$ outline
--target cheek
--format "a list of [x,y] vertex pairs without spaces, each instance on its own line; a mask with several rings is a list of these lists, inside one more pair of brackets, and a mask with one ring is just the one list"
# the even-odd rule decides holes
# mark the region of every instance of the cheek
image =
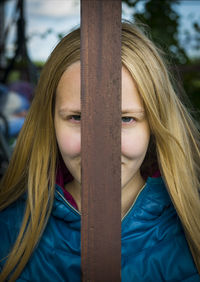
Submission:
[[72,133],[68,132],[60,132],[62,133],[57,133],[57,140],[60,151],[64,158],[65,157],[75,157],[80,154],[81,149],[81,145],[80,134],[77,132]]
[[123,156],[131,159],[136,158],[143,157],[146,153],[149,141],[149,134],[143,134],[137,133],[139,134],[122,134],[121,146],[122,154]]

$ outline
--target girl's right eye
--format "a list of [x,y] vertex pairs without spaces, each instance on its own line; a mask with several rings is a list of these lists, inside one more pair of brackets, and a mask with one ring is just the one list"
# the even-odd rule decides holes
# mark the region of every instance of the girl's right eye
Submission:
[[74,123],[79,123],[81,120],[81,115],[71,115],[69,118],[69,120],[73,122]]

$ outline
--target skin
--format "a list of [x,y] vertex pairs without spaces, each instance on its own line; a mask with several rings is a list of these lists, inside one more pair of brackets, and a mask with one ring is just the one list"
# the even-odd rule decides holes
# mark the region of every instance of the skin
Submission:
[[[124,216],[134,201],[145,182],[140,173],[140,168],[146,154],[150,137],[150,131],[147,119],[146,118],[143,104],[133,79],[127,69],[123,66],[122,71],[122,119],[121,142],[121,179],[122,193],[121,216],[124,217]],[[69,67],[63,74],[59,82],[56,93],[55,114],[54,121],[57,140],[59,148],[65,164],[74,178],[74,180],[66,185],[65,188],[74,198],[78,206],[79,210],[81,210],[81,126],[80,115],[81,111],[80,96],[80,62],[76,62]]]

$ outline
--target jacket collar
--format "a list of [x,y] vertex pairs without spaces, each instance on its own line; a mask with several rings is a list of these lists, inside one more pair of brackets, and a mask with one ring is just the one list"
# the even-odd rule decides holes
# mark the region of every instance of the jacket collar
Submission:
[[[134,216],[134,218],[139,218],[143,220],[148,219],[154,217],[158,217],[170,204],[171,206],[171,201],[165,186],[164,182],[161,177],[155,178],[151,178],[149,177],[144,188],[140,193],[131,209],[130,209],[128,213],[123,220],[123,222]],[[64,197],[64,194],[61,187],[58,185],[56,185],[55,194],[55,199],[52,212],[54,216],[61,218],[67,221],[74,221],[80,220],[80,213],[70,205]]]
[[62,188],[58,185],[56,183],[55,192],[55,197],[53,205],[52,213],[54,216],[62,219],[69,222],[75,221],[80,221],[80,213],[65,199],[64,194]]
[[157,178],[151,178],[149,177],[143,190],[142,190],[138,196],[136,201],[125,217],[122,222],[122,226],[126,225],[129,221],[129,225],[132,221],[134,225],[137,222],[143,223],[143,225],[145,221],[147,225],[151,222],[154,221],[159,218],[164,211],[169,208],[172,204],[171,200],[165,186],[164,182],[161,177]]

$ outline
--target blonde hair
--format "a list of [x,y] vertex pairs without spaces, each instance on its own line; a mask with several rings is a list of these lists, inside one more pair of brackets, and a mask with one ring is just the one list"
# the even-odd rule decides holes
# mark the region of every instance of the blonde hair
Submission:
[[[128,69],[136,83],[140,94],[143,100],[151,130],[152,139],[156,149],[156,159],[170,195],[181,221],[198,270],[200,273],[200,227],[199,223],[200,215],[199,184],[200,166],[200,135],[191,117],[173,89],[167,70],[156,47],[136,26],[125,22],[122,26],[122,63]],[[61,40],[51,55],[42,71],[35,97],[24,125],[19,136],[13,156],[6,173],[1,183],[0,198],[0,208],[4,209],[16,200],[27,191],[27,199],[26,210],[19,235],[0,276],[2,282],[11,274],[10,281],[15,281],[22,271],[30,257],[41,236],[50,215],[54,198],[55,176],[58,153],[53,121],[55,92],[61,76],[68,66],[80,59],[80,30],[77,29]]]

